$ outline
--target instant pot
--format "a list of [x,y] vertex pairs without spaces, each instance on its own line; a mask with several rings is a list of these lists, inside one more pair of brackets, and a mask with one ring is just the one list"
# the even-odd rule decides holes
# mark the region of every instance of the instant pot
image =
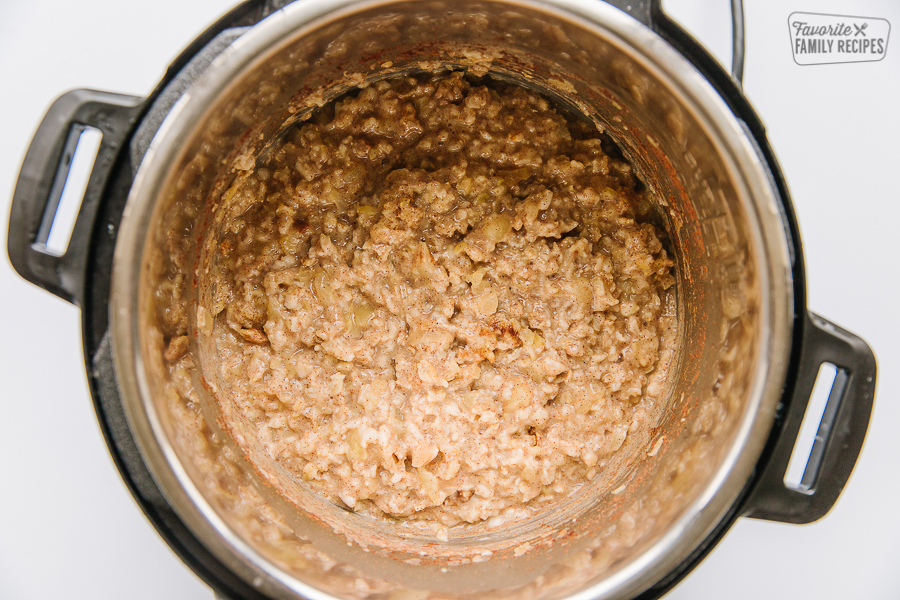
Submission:
[[[875,359],[861,339],[807,311],[801,244],[787,189],[762,127],[739,87],[740,67],[730,76],[652,2],[507,1],[437,2],[303,0],[293,3],[246,1],[189,45],[148,99],[79,89],[56,100],[42,123],[22,165],[10,215],[9,256],[21,276],[82,308],[85,357],[90,387],[104,435],[119,470],[147,517],[177,554],[223,598],[351,597],[400,598],[616,598],[661,596],[693,568],[740,516],[798,523],[812,522],[828,512],[850,475],[865,436],[874,395]],[[628,461],[602,483],[588,486],[549,514],[504,529],[457,533],[444,543],[348,513],[293,488],[275,490],[266,468],[245,458],[216,426],[215,405],[196,407],[166,396],[159,384],[148,300],[162,282],[150,267],[172,239],[198,247],[214,225],[216,210],[240,157],[259,157],[280,133],[310,115],[324,102],[377,78],[450,68],[505,79],[538,89],[565,108],[588,116],[616,141],[646,184],[659,195],[676,262],[681,343],[668,407],[651,435],[628,440]],[[46,245],[76,144],[86,127],[100,130],[102,139],[68,247],[59,255]],[[783,478],[821,364],[834,363],[838,372],[801,483],[788,486]]]

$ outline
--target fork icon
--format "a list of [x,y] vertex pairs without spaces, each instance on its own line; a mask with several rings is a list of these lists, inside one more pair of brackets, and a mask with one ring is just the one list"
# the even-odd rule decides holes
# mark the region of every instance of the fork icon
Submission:
[[859,36],[860,34],[864,36],[865,37],[866,35],[864,30],[868,27],[868,23],[864,23],[860,25],[854,23],[853,25],[856,30],[854,36]]

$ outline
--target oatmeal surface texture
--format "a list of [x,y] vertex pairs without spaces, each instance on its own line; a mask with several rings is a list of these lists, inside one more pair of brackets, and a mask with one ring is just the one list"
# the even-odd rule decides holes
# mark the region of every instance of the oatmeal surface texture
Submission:
[[[566,119],[544,98],[523,88],[447,74],[385,79],[341,98],[295,128],[223,194],[223,222],[214,240],[212,266],[200,277],[213,297],[207,309],[217,357],[216,394],[271,459],[322,496],[369,516],[452,525],[522,518],[554,504],[597,476],[635,428],[652,426],[647,416],[662,399],[675,321],[673,265],[650,218],[650,196],[614,147],[589,125]],[[173,337],[167,349],[170,360],[182,355],[188,338]]]

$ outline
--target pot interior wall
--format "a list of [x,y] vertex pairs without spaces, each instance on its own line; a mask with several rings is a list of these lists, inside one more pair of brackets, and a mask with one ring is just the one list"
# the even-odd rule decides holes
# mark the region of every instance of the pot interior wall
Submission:
[[[141,344],[152,398],[148,402],[179,464],[229,542],[208,541],[223,556],[240,547],[243,559],[227,558],[238,570],[264,574],[260,588],[279,597],[311,587],[339,597],[442,598],[562,597],[596,584],[595,592],[646,588],[659,577],[649,570],[635,576],[632,571],[655,560],[678,562],[700,540],[672,540],[686,518],[702,510],[755,407],[753,393],[766,317],[761,305],[762,282],[745,202],[740,201],[733,170],[713,132],[673,83],[610,31],[533,6],[498,2],[396,2],[344,9],[292,32],[242,70],[210,104],[171,162],[152,217],[143,259],[140,299]],[[404,530],[400,525],[371,522],[313,497],[259,449],[248,460],[220,427],[219,407],[213,400],[215,350],[204,341],[204,316],[196,311],[211,291],[195,288],[196,269],[207,268],[209,258],[197,250],[217,227],[228,204],[222,198],[235,176],[234,161],[254,160],[284,131],[327,101],[364,82],[403,73],[450,69],[513,81],[537,89],[568,110],[586,115],[617,142],[658,204],[676,261],[679,323],[679,348],[655,428],[647,435],[630,435],[618,462],[556,510],[508,527],[454,532],[446,543]],[[171,323],[183,322],[199,341],[191,347],[200,364],[169,372],[162,359]],[[661,547],[672,555],[660,560]]]

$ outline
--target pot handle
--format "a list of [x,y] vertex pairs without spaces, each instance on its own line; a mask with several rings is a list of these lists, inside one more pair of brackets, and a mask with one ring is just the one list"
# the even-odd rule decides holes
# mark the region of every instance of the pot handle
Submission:
[[[16,184],[9,221],[8,252],[13,267],[25,279],[72,303],[80,305],[83,297],[89,243],[102,196],[114,164],[140,112],[142,99],[138,97],[81,89],[68,92],[55,101],[43,119],[26,154]],[[102,137],[74,223],[68,245],[55,251],[47,246],[75,151],[83,132],[89,129],[99,130]]]
[[[812,522],[822,517],[831,509],[848,480],[859,455],[867,431],[874,400],[876,361],[872,351],[865,341],[813,313],[807,313],[804,324],[796,382],[771,454],[744,507],[744,516],[762,519],[800,524]],[[824,363],[831,363],[838,369],[801,482],[796,488],[788,487],[783,481],[820,367]]]
[[[661,0],[605,0],[660,34],[667,27],[675,25],[665,14],[661,7]],[[738,85],[742,85],[745,57],[745,33],[743,0],[730,0],[730,5],[732,21],[732,56],[731,75]]]

